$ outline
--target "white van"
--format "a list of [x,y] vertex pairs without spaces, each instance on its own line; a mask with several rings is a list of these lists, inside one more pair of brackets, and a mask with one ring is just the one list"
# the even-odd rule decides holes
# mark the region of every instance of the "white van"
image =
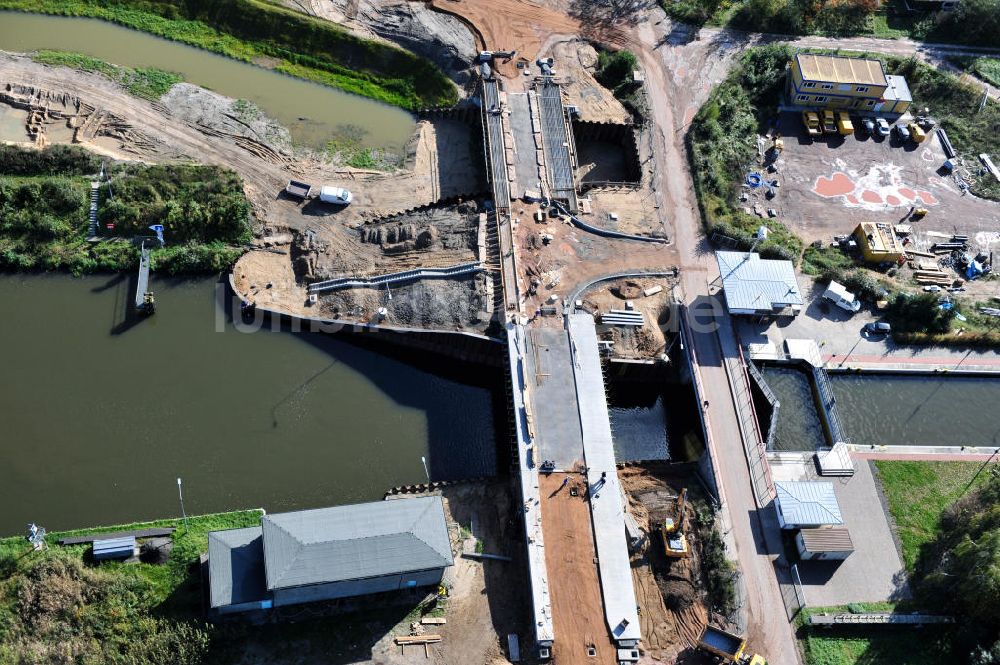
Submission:
[[344,188],[329,186],[323,186],[321,189],[320,200],[327,203],[332,203],[342,205],[348,205],[352,200],[352,195],[350,191]]
[[832,280],[822,297],[839,307],[847,311],[854,313],[859,312],[861,305],[860,301],[841,284]]

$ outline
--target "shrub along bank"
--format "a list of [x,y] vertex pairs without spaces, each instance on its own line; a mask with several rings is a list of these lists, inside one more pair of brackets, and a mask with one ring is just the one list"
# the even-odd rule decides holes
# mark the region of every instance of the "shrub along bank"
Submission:
[[361,38],[330,22],[300,14],[263,0],[112,0],[106,3],[95,0],[0,0],[0,9],[6,9],[98,18],[249,62],[264,62],[282,72],[410,109],[453,104],[457,99],[454,84],[429,61],[397,47]]
[[670,17],[699,26],[708,23],[757,32],[798,35],[813,34],[836,36],[867,35],[884,38],[910,37],[919,40],[995,47],[1000,30],[1000,0],[962,0],[955,10],[946,12],[909,11],[901,0],[776,0],[663,0],[662,5]]
[[69,67],[75,69],[100,73],[120,85],[132,95],[154,101],[160,98],[175,84],[183,80],[180,75],[153,68],[139,68],[135,69],[114,65],[85,55],[62,51],[42,50],[32,54],[32,59],[43,64]]
[[39,151],[9,145],[0,149],[0,270],[67,270],[76,274],[133,269],[138,264],[138,249],[130,240],[135,236],[150,236],[152,224],[163,224],[168,245],[153,251],[153,268],[172,274],[222,271],[236,260],[251,237],[249,223],[250,207],[243,193],[242,182],[234,172],[219,167],[194,165],[149,166],[131,164],[113,167],[111,187],[101,187],[100,223],[102,242],[88,243],[90,180],[100,167],[100,162],[89,153],[78,147],[55,146]]
[[765,257],[798,261],[803,249],[801,240],[777,220],[763,221],[734,207],[743,174],[754,164],[757,156],[756,137],[775,112],[783,81],[785,67],[792,53],[785,45],[770,45],[747,50],[729,75],[712,93],[693,120],[686,140],[694,183],[707,235],[717,234],[734,239],[739,249],[748,249],[754,242],[752,236],[763,223],[770,231],[768,238],[758,245],[758,251]]
[[[190,517],[185,524],[180,518],[47,535],[48,549],[35,552],[22,536],[0,539],[0,663],[46,663],[188,665],[204,662],[216,632],[202,620],[198,559],[207,549],[207,533],[213,530],[259,525],[261,511],[255,510]],[[167,563],[105,563],[97,567],[88,561],[89,545],[58,546],[58,538],[89,533],[168,526],[176,527]]]

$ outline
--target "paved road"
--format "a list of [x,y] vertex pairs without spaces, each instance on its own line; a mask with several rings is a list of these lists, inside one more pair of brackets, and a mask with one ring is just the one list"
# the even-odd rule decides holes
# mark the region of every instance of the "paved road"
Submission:
[[[658,175],[657,196],[661,207],[671,219],[682,268],[682,285],[688,305],[708,295],[713,261],[711,252],[700,232],[700,221],[683,145],[684,126],[690,119],[690,109],[698,107],[714,84],[713,75],[724,75],[727,59],[740,51],[739,47],[708,50],[702,45],[671,45],[667,39],[669,21],[653,19],[638,26],[637,51],[645,70],[652,117],[656,118],[659,129],[654,145],[654,158]],[[748,633],[754,646],[764,651],[769,663],[776,665],[791,665],[799,661],[795,638],[787,620],[771,557],[767,553],[751,486],[747,462],[739,432],[736,413],[715,332],[696,332],[693,341],[701,363],[711,436],[715,442],[722,497],[730,525],[728,540],[735,545],[735,557],[744,579],[748,617]],[[697,84],[687,85],[684,78],[689,66]]]

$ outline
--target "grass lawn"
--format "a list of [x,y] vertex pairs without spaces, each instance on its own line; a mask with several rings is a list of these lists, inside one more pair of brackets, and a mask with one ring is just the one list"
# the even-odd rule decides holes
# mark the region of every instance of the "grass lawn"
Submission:
[[890,512],[902,545],[904,562],[908,571],[912,572],[922,546],[935,538],[942,511],[969,490],[982,484],[988,476],[984,473],[976,475],[983,465],[979,462],[938,462],[877,460],[875,464],[881,484],[889,505]]
[[[807,617],[812,614],[850,611],[845,607],[807,608],[797,620],[797,633],[807,665],[882,665],[890,663],[897,665],[945,665],[957,661],[951,656],[950,643],[947,631],[925,628],[918,632],[908,628],[862,627],[846,627],[830,629],[812,628],[807,623]],[[891,603],[851,605],[856,611],[867,612],[892,611],[895,606]]]

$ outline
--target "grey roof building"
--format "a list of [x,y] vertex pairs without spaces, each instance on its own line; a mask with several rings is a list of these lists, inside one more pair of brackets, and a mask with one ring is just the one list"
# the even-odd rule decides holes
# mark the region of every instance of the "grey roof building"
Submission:
[[264,575],[262,534],[260,526],[210,532],[208,538],[210,570],[210,605],[213,609],[226,608],[228,612],[261,608],[261,603],[269,599]]
[[438,495],[368,503],[263,516],[261,527],[210,533],[209,561],[212,607],[223,612],[332,599],[437,584],[453,559],[442,499]]
[[804,302],[795,275],[794,266],[791,261],[762,259],[759,254],[750,252],[717,251],[716,255],[728,309],[731,314],[760,315],[789,313],[797,314]]
[[833,483],[826,481],[789,481],[791,482],[775,482],[777,514],[780,526],[784,529],[804,528],[831,525],[839,526],[844,524],[840,506],[835,494]]

